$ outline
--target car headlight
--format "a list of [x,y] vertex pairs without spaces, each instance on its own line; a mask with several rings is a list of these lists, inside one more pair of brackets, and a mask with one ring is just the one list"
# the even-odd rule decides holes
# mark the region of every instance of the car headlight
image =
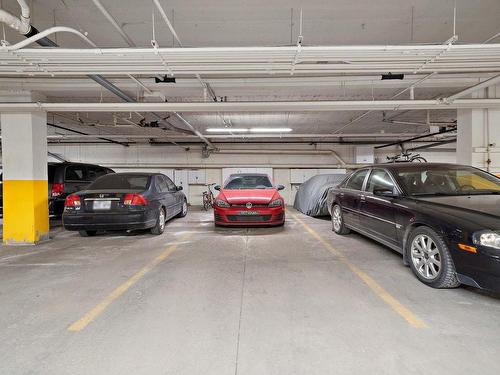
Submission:
[[218,207],[225,208],[229,208],[230,206],[231,205],[227,202],[223,200],[219,199],[216,200],[216,204]]
[[282,206],[282,201],[281,199],[277,199],[275,200],[270,203],[269,203],[268,207],[278,207]]
[[500,249],[500,234],[496,232],[488,231],[482,231],[484,232],[479,232],[474,234],[474,243],[478,245],[490,247],[498,249]]

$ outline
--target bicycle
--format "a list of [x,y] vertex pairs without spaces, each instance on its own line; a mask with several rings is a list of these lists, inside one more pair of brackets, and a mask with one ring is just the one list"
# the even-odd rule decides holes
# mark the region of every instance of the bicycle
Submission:
[[207,185],[208,191],[203,191],[203,207],[206,212],[209,208],[213,208],[215,199],[214,195],[211,189],[212,186],[216,185],[216,183],[212,183],[210,184],[205,184],[206,187]]
[[428,161],[419,154],[414,154],[414,155],[410,152],[402,152],[401,154],[393,156],[387,156],[387,159],[389,163],[405,162],[415,162],[424,163]]

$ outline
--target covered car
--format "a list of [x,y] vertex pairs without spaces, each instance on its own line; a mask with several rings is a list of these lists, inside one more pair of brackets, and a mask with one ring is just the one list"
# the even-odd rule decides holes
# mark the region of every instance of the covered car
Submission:
[[321,174],[312,177],[300,185],[299,189],[295,197],[294,208],[303,213],[310,216],[316,217],[329,215],[327,200],[328,191],[332,188],[336,186],[344,180],[346,174]]

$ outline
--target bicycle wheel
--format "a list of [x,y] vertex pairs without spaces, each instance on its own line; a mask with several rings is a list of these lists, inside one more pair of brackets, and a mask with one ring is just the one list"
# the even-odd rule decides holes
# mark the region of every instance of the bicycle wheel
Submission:
[[206,212],[210,206],[210,199],[207,193],[205,191],[203,194],[203,207]]
[[420,156],[416,157],[415,157],[410,160],[412,162],[426,163],[427,161],[426,159]]

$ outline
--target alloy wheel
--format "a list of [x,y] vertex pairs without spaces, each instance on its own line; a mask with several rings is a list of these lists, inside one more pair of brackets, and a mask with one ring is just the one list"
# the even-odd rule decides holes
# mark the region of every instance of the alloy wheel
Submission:
[[163,232],[163,230],[165,226],[165,214],[163,209],[160,210],[159,219],[158,218],[159,222],[160,228]]
[[441,270],[441,256],[438,248],[436,244],[432,239],[432,238],[424,234],[418,234],[413,240],[411,246],[411,258],[417,272],[424,278],[428,280],[433,280],[437,278]]
[[182,211],[182,215],[185,216],[187,212],[187,202],[185,201],[183,202]]
[[341,211],[339,206],[337,204],[334,208],[332,216],[332,219],[333,227],[336,232],[340,231],[342,223]]

